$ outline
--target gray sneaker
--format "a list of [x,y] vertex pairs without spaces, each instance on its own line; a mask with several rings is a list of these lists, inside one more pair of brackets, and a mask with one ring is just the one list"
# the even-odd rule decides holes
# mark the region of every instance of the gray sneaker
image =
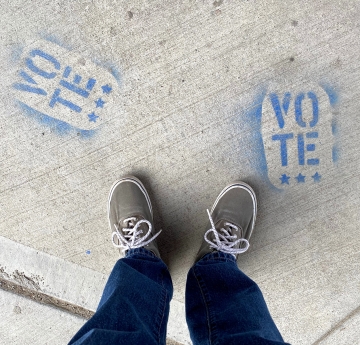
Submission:
[[256,218],[257,210],[257,202],[255,193],[250,186],[243,182],[234,182],[223,189],[217,198],[210,212],[207,209],[209,220],[204,239],[196,258],[196,262],[205,255],[214,251],[220,251],[226,253],[231,254],[236,258],[238,254],[243,253],[249,248],[249,240],[253,230]]
[[133,176],[127,176],[115,182],[110,191],[108,205],[109,226],[112,231],[112,239],[114,246],[118,248],[124,253],[128,250],[143,247],[153,252],[158,258],[160,255],[155,238],[160,234],[161,230],[155,234],[154,229],[152,205],[148,194],[145,188],[139,179]]

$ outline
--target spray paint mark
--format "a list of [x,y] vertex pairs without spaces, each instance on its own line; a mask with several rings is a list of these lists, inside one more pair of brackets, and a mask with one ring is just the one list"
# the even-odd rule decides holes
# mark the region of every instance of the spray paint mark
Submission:
[[22,45],[18,44],[12,46],[11,51],[11,56],[10,58],[12,63],[17,64],[20,60],[23,53],[24,47]]
[[111,115],[109,108],[114,100],[114,91],[121,83],[120,73],[116,67],[110,63],[104,64],[95,63],[80,56],[67,45],[54,36],[42,34],[44,40],[37,41],[24,49],[17,51],[17,60],[20,67],[17,80],[13,84],[16,100],[25,114],[35,119],[40,123],[48,126],[56,133],[60,135],[75,133],[83,137],[91,137]]
[[[340,158],[340,133],[339,129],[338,120],[334,115],[332,119],[331,127],[332,129],[332,133],[334,137],[334,144],[332,150],[332,159],[334,163],[338,163],[338,162]],[[328,95],[330,104],[336,115],[337,111],[337,110],[339,102],[339,94],[335,86],[329,84],[324,82],[320,83],[320,85],[325,91]]]
[[18,101],[17,104],[20,109],[22,109],[24,114],[31,118],[35,120],[39,123],[47,126],[54,132],[61,136],[66,135],[73,133],[83,138],[91,138],[96,134],[97,130],[84,130],[73,126],[66,122],[56,119],[38,111],[22,102]]
[[336,163],[339,159],[338,127],[334,110],[339,102],[339,95],[333,86],[323,85],[309,86],[308,90],[291,90],[287,89],[279,90],[264,90],[259,93],[252,104],[245,113],[246,122],[251,128],[251,143],[254,166],[263,179],[267,181],[278,190],[295,186],[305,186],[312,183],[319,183],[326,179],[326,173],[332,164]]
[[58,37],[50,33],[43,32],[39,32],[39,36],[43,39],[49,42],[51,42],[66,49],[70,51],[73,50],[74,47],[68,43],[64,41]]

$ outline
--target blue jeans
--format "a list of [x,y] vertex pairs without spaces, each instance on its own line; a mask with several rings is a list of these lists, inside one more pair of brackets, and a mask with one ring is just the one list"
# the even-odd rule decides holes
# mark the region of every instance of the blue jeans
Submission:
[[[254,282],[238,269],[236,261],[232,255],[217,252],[213,252],[205,256],[194,265],[188,273],[186,289],[186,318],[193,344],[197,345],[224,344],[228,345],[235,344],[284,344],[283,340],[271,317],[259,287]],[[172,281],[166,265],[151,252],[143,248],[128,250],[125,258],[119,260],[116,264],[106,285],[96,313],[84,325],[68,344],[92,344],[96,345],[107,344],[166,344],[166,328],[169,312],[169,306],[173,291]]]

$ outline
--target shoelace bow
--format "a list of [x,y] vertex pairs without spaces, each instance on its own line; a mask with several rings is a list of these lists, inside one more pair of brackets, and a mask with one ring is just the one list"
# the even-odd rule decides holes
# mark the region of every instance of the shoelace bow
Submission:
[[[239,231],[239,228],[235,225],[229,222],[224,222],[224,228],[222,228],[218,232],[215,227],[214,222],[208,209],[207,211],[211,225],[211,229],[206,232],[204,236],[205,240],[210,244],[210,248],[214,248],[215,250],[234,255],[243,253],[247,251],[250,245],[248,241],[244,238],[237,239],[237,235],[231,235],[231,230]],[[213,233],[215,237],[213,241],[209,240],[207,237],[209,233]],[[246,244],[244,248],[233,248],[242,242]]]
[[[114,247],[121,248],[123,253],[127,250],[132,249],[139,248],[145,246],[151,242],[160,234],[162,230],[161,230],[152,237],[150,239],[146,240],[150,235],[152,230],[152,224],[147,220],[139,220],[135,217],[130,217],[126,219],[125,218],[124,223],[128,225],[120,230],[119,229],[119,225],[113,224],[116,230],[112,234],[112,240]],[[149,229],[147,233],[143,236],[141,236],[144,231],[138,228],[142,225],[140,224],[147,224]],[[114,237],[117,237],[119,244],[115,244]],[[120,233],[123,232],[124,234]]]

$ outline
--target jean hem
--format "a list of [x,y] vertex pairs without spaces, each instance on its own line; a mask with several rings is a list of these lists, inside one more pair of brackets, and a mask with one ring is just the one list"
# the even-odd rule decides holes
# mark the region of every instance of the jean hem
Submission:
[[151,251],[142,247],[139,248],[131,249],[130,249],[126,252],[125,257],[127,258],[131,258],[131,257],[136,255],[140,255],[148,257],[160,259],[158,256],[157,256]]
[[198,261],[196,263],[204,262],[209,261],[220,261],[231,262],[236,263],[236,258],[231,254],[226,253],[219,251],[215,251],[207,254]]

